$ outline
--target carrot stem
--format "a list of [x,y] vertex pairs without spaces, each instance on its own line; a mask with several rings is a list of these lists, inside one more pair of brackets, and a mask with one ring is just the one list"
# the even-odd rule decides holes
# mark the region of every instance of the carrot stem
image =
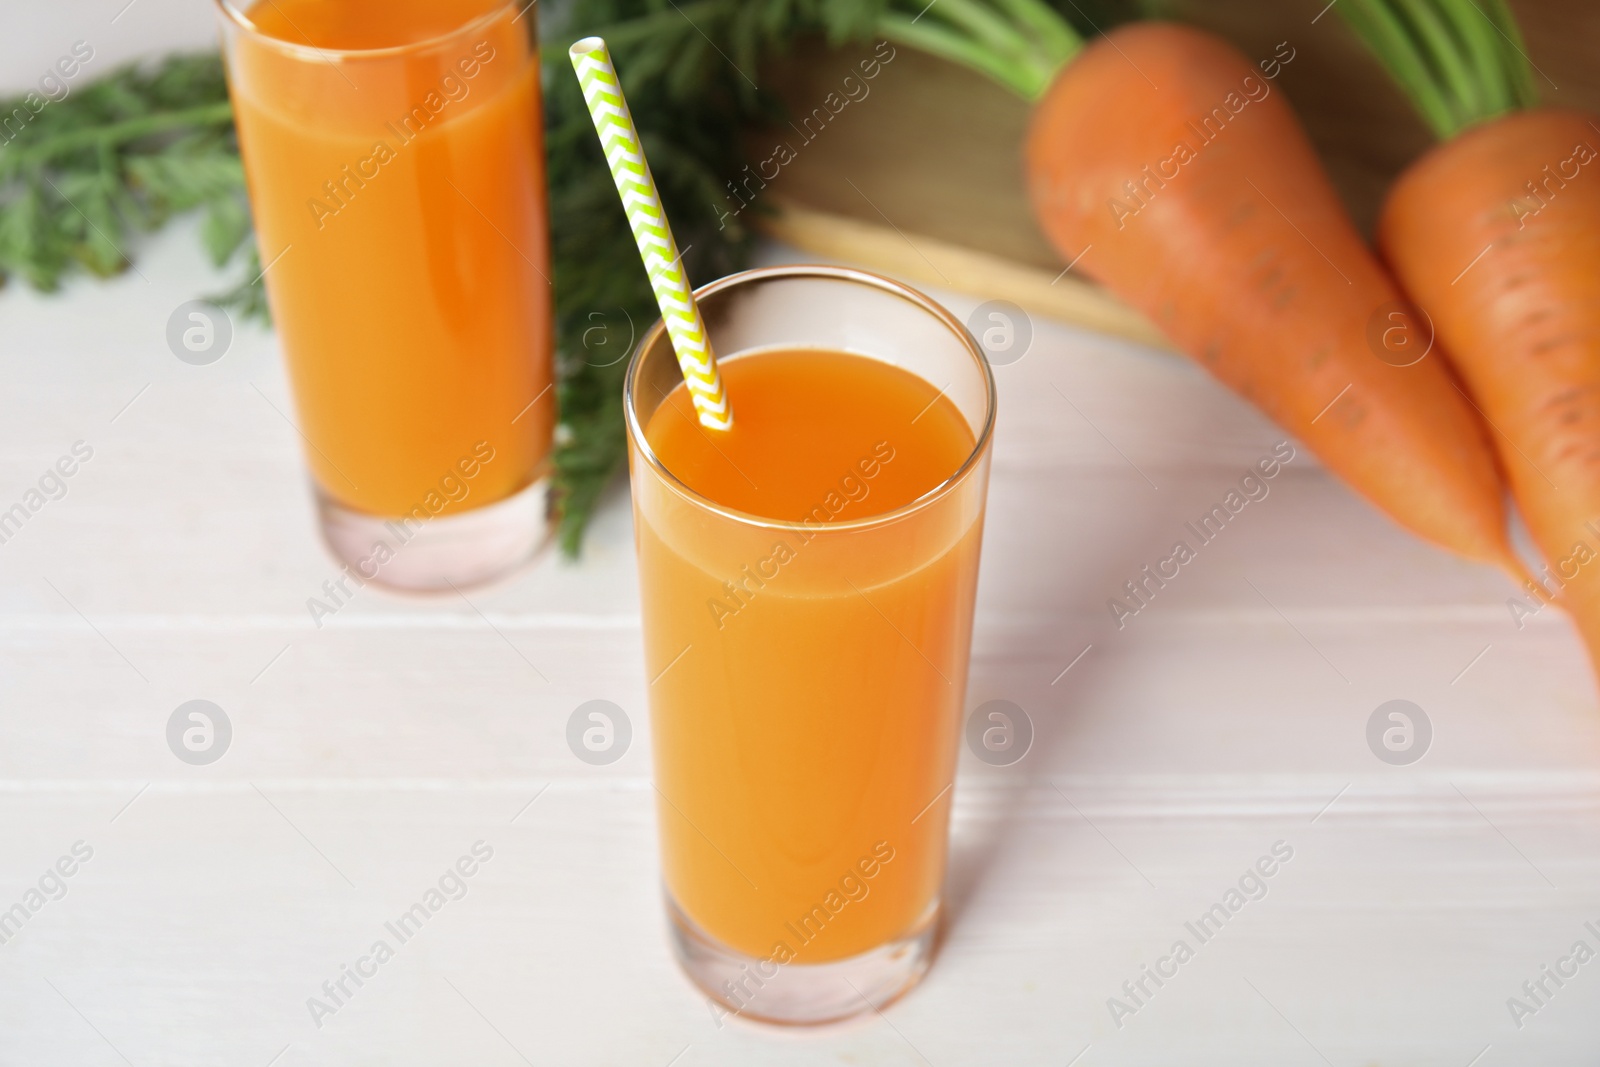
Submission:
[[1026,99],[1034,99],[1048,84],[1048,78],[1027,64],[1020,64],[1011,58],[999,55],[953,30],[934,22],[920,22],[899,13],[891,12],[881,16],[876,28],[879,34],[888,41],[936,56],[979,73]]
[[1504,0],[1351,0],[1340,8],[1343,17],[1394,78],[1441,140],[1453,137],[1466,128],[1514,110],[1536,106],[1539,98],[1518,28]]
[[1426,2],[1408,3],[1401,13],[1411,21],[1419,41],[1438,70],[1453,102],[1458,124],[1467,115],[1482,112],[1481,89],[1483,74],[1473,70],[1450,24],[1445,21],[1433,4]]
[[[1060,14],[1042,0],[939,0],[926,6],[915,0],[901,0],[902,7],[890,9],[880,16],[875,28],[884,39],[944,58],[982,74],[1032,103],[1041,97],[1062,68],[1084,47],[1082,37]],[[918,8],[914,16],[908,13],[909,6]]]
[[1453,111],[1427,61],[1411,36],[1407,25],[1381,0],[1348,0],[1340,10],[1343,17],[1400,86],[1437,137],[1444,140],[1450,136],[1455,127]]
[[1484,95],[1485,112],[1503,113],[1516,107],[1515,96],[1508,75],[1501,36],[1488,17],[1458,17],[1453,21],[1466,47],[1471,61],[1478,75],[1477,82]]
[[1532,108],[1539,104],[1540,96],[1531,61],[1527,57],[1525,44],[1519,27],[1505,0],[1482,0],[1482,7],[1477,13],[1484,15],[1491,27],[1504,42],[1501,55],[1518,108]]
[[980,44],[986,44],[1005,54],[1020,55],[1029,51],[1029,41],[1015,25],[977,0],[941,0],[930,12],[944,18],[959,28],[969,31]]
[[231,102],[225,100],[180,110],[151,114],[103,126],[76,129],[44,139],[17,152],[9,162],[11,170],[16,170],[78,149],[119,144],[170,130],[194,126],[222,126],[231,121],[233,115]]
[[1004,8],[1025,28],[1038,34],[1048,49],[1061,56],[1063,63],[1083,47],[1083,39],[1056,11],[1041,0],[998,0],[999,4]]

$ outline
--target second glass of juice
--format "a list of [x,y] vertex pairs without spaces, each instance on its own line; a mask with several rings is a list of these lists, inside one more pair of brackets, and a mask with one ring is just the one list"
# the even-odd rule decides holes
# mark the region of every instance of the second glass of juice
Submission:
[[722,1012],[788,1023],[820,1023],[881,1006],[913,985],[929,964],[936,936],[961,715],[965,692],[994,412],[994,386],[985,357],[965,328],[938,304],[899,283],[847,268],[806,266],[756,270],[722,279],[697,292],[734,414],[732,431],[710,431],[697,423],[668,339],[659,325],[643,339],[629,371],[625,394],[665,895],[677,957]]
[[364,580],[411,588],[442,588],[490,579],[528,556],[546,538],[545,480],[554,424],[552,294],[549,271],[538,53],[526,0],[219,0],[229,83],[269,301],[288,367],[297,420],[325,534],[334,552]]

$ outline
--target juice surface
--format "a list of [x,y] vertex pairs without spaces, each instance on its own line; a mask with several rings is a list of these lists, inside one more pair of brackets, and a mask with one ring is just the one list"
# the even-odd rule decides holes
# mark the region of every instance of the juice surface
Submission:
[[[732,431],[706,431],[697,421],[686,388],[676,389],[653,416],[645,436],[666,467],[691,489],[720,504],[755,516],[799,522],[830,493],[848,493],[840,482],[851,476],[864,486],[863,495],[835,518],[858,518],[894,510],[932,490],[956,472],[973,448],[973,437],[959,411],[926,380],[877,359],[835,351],[797,350],[766,352],[719,363],[730,396],[739,393]],[[888,442],[896,457],[867,480],[857,463],[873,455],[880,442]]]
[[837,352],[791,351],[748,355],[721,363],[736,420],[731,432],[701,431],[681,386],[651,416],[645,437],[666,468],[698,492],[731,509],[808,524],[806,529],[756,529],[679,505],[635,486],[636,514],[665,883],[677,906],[708,934],[738,951],[780,964],[845,959],[907,935],[932,914],[944,871],[948,808],[969,648],[985,470],[909,516],[863,531],[828,526],[897,509],[945,482],[973,452],[974,436],[962,415],[932,384],[884,362]]
[[[381,516],[456,512],[495,502],[523,489],[542,475],[553,428],[552,331],[538,69],[525,21],[513,24],[514,9],[483,0],[264,0],[247,11],[248,20],[274,39],[332,49],[416,47],[378,55],[297,53],[242,33],[233,37],[228,55],[230,82],[269,298],[288,364],[308,464],[320,489],[351,509]],[[450,32],[496,10],[467,34]]]
[[504,6],[503,0],[263,0],[249,7],[247,17],[262,33],[286,41],[326,49],[369,49],[399,47],[441,37],[476,18]]

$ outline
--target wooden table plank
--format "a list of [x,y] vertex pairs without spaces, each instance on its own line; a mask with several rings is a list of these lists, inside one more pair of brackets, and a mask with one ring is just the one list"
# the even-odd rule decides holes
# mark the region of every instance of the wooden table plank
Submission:
[[[319,631],[303,603],[335,570],[314,537],[295,435],[267,401],[289,408],[271,337],[241,330],[237,349],[212,369],[181,366],[160,341],[166,310],[212,284],[181,229],[150,248],[151,280],[75,286],[59,299],[7,292],[1,310],[0,489],[15,497],[76,437],[94,433],[96,458],[0,552],[0,908],[81,838],[96,855],[0,952],[0,1062],[276,1063],[716,1063],[1058,1064],[1130,1064],[1295,1062],[1463,1064],[1591,1064],[1600,1036],[1588,968],[1517,1030],[1505,1002],[1600,920],[1600,735],[1590,671],[1565,624],[1547,614],[1516,630],[1504,579],[1415,543],[1301,456],[1122,631],[1104,604],[1281,437],[1185,361],[1038,319],[1033,351],[997,372],[1001,404],[969,705],[1000,697],[1024,706],[1039,728],[1034,750],[1010,769],[961,761],[947,945],[926,985],[882,1017],[797,1036],[716,1023],[669,961],[661,920],[629,515],[623,494],[609,499],[579,565],[547,557],[503,585],[470,594],[507,641],[460,601],[364,592]],[[305,1002],[478,839],[496,850],[473,885],[319,1030]],[[1296,851],[1271,888],[1119,1029],[1105,1005],[1278,839]],[[584,766],[565,749],[562,726],[574,706],[596,696],[618,701],[634,719],[635,747],[609,768]],[[231,751],[209,768],[179,764],[162,738],[172,707],[197,696],[225,706],[238,730]],[[1365,747],[1365,720],[1378,703],[1401,696],[1427,709],[1434,746],[1412,767],[1385,766]],[[977,301],[945,293],[959,315]]]

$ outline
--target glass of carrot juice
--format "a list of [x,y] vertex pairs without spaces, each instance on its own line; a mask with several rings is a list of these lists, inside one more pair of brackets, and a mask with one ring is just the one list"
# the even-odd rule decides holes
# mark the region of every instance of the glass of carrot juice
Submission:
[[506,0],[218,0],[227,70],[269,302],[282,344],[324,534],[336,555],[366,579],[398,587],[438,588],[490,579],[530,555],[548,535],[543,494],[554,425],[552,291],[549,275],[538,57],[533,17]]
[[895,282],[850,268],[800,266],[755,270],[720,279],[696,292],[733,412],[733,429],[713,432],[698,424],[669,340],[659,323],[640,343],[626,378],[625,400],[666,905],[677,958],[720,1013],[791,1023],[825,1022],[882,1005],[913,985],[929,964],[937,932],[953,779],[967,673],[996,398],[988,363],[965,327],[931,299]]

